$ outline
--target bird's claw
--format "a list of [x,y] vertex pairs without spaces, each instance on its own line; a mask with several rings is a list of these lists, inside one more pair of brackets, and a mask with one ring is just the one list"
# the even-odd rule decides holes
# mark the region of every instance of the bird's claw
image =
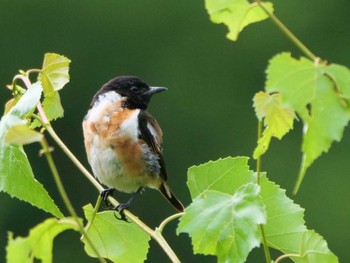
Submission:
[[127,218],[124,212],[124,210],[128,208],[129,206],[129,204],[127,203],[122,204],[124,203],[120,204],[116,207],[113,209],[115,210],[119,213],[120,217],[117,216],[115,212],[114,214],[115,218],[119,219],[117,220],[122,220],[126,222],[130,223]]
[[109,208],[115,208],[109,203],[108,199],[108,196],[112,196],[115,189],[111,188],[106,188],[108,189],[104,189],[100,194],[100,195],[105,203]]

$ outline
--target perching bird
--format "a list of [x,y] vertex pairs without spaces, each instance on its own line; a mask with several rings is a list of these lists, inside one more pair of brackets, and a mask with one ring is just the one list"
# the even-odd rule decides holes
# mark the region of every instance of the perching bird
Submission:
[[[169,202],[179,211],[185,210],[182,204],[176,197],[166,183],[167,174],[162,154],[162,131],[157,122],[146,109],[150,100],[153,95],[167,89],[160,87],[150,87],[138,77],[132,76],[119,76],[104,84],[93,98],[88,112],[83,121],[84,141],[88,159],[95,177],[109,188],[101,193],[104,199],[115,189],[122,192],[131,193],[136,193],[147,187],[158,189]],[[130,205],[132,198],[127,202],[116,208],[122,215],[122,211]]]

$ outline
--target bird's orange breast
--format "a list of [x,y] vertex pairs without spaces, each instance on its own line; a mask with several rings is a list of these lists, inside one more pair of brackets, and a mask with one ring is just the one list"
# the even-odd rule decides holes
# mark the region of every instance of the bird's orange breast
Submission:
[[[143,144],[138,138],[138,117],[139,110],[133,110],[121,107],[119,100],[118,102],[110,103],[96,109],[92,108],[83,123],[85,145],[89,162],[100,181],[108,185],[103,179],[113,176],[118,176],[117,174],[113,175],[106,174],[111,169],[104,169],[103,165],[110,165],[106,159],[115,158],[116,163],[120,164],[120,174],[124,176],[135,177],[141,176],[147,174],[145,163],[143,156]],[[115,157],[106,156],[105,152],[113,153]],[[97,168],[95,163],[101,165],[100,169]],[[97,148],[100,154],[95,153]]]

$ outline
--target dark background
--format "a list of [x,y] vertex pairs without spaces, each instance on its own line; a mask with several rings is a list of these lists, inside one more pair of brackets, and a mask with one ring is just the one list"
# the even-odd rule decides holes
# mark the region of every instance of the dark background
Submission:
[[[252,107],[252,96],[264,86],[264,73],[268,59],[278,52],[291,51],[295,57],[302,55],[269,20],[247,27],[235,43],[225,38],[227,30],[224,26],[211,23],[204,7],[204,1],[124,0],[30,1],[0,0],[0,105],[10,98],[10,92],[5,88],[19,69],[40,68],[45,52],[55,52],[66,56],[72,60],[70,71],[71,81],[61,93],[62,102],[65,109],[65,117],[52,124],[63,140],[83,163],[87,166],[83,143],[81,123],[92,97],[99,87],[108,80],[118,75],[138,75],[151,85],[168,87],[168,91],[156,96],[151,103],[150,110],[162,126],[164,133],[164,152],[170,176],[169,184],[186,205],[190,200],[186,182],[187,167],[226,156],[251,155],[256,143],[257,122]],[[307,226],[324,236],[330,248],[339,258],[341,262],[350,262],[349,248],[350,240],[350,161],[350,135],[346,129],[342,143],[337,143],[310,168],[299,193],[295,198],[296,202],[306,209],[305,216]],[[350,1],[346,0],[275,0],[276,15],[317,55],[329,61],[350,66]],[[301,124],[297,122],[293,131],[281,142],[274,140],[269,151],[263,159],[263,169],[267,171],[270,178],[286,189],[289,197],[295,182],[300,162]],[[0,193],[0,261],[4,261],[7,231],[13,231],[15,235],[26,236],[30,228],[51,216],[36,208]],[[98,193],[56,146],[54,157],[66,189],[78,212],[82,215],[82,206],[90,202],[95,203]],[[149,190],[137,200],[131,210],[152,227],[157,226],[166,217],[173,213],[172,207],[155,191]],[[54,262],[97,262],[85,255],[78,233],[66,231],[55,240],[54,251]],[[216,262],[214,257],[193,256],[190,241],[185,233],[178,237],[174,234],[176,223],[172,222],[165,230],[165,236],[183,262]],[[25,147],[37,179],[44,184],[63,211],[67,215],[44,159],[38,157],[39,145]],[[148,262],[168,262],[167,257],[152,240]],[[263,262],[261,249],[255,249],[247,262]],[[251,159],[250,163],[253,169],[256,164]]]

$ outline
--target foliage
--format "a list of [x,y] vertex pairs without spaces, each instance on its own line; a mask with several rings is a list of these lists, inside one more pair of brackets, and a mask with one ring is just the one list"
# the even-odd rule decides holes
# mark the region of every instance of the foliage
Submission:
[[301,241],[300,256],[291,258],[297,263],[302,262],[322,262],[333,263],[338,262],[337,257],[328,249],[326,241],[318,234],[313,231],[314,230],[310,230],[303,233]]
[[[243,157],[227,158],[197,166],[190,167],[188,177],[188,184],[194,201],[185,211],[185,215],[181,218],[178,231],[190,233],[195,253],[218,255],[219,262],[245,262],[247,255],[252,249],[260,244],[260,237],[255,234],[260,224],[264,224],[267,245],[286,254],[300,255],[305,250],[312,251],[314,243],[320,238],[315,236],[315,240],[308,242],[308,247],[301,248],[303,235],[308,231],[304,223],[304,210],[287,197],[285,191],[275,184],[267,179],[266,175],[262,175],[260,183],[260,191],[251,187],[256,184],[256,176],[247,165],[248,158]],[[324,257],[319,257],[320,262],[331,255],[336,258],[325,245],[319,254],[324,253]],[[199,220],[205,218],[208,220]]]
[[14,144],[9,144],[9,142],[23,144],[35,141],[40,139],[40,135],[36,132],[28,129],[26,117],[33,111],[40,99],[42,88],[40,82],[37,82],[13,105],[1,119],[0,124],[0,158],[1,162],[0,169],[0,190],[20,199],[28,202],[58,217],[63,216],[43,186],[35,179],[27,157],[22,146]]
[[[228,26],[229,32],[227,36],[231,41],[236,41],[240,32],[247,26],[250,24],[264,20],[268,18],[268,15],[255,3],[251,3],[246,0],[238,0],[234,1],[226,0],[221,1],[215,0],[206,0],[205,2],[206,8],[208,12],[213,23],[223,23]],[[273,11],[273,6],[271,2],[266,2],[266,7],[271,11]]]
[[207,190],[193,200],[193,203],[186,209],[185,214],[181,219],[179,226],[178,231],[189,233],[192,239],[193,247],[195,253],[209,254],[218,256],[218,262],[225,262],[229,259],[233,262],[244,262],[251,249],[260,245],[260,241],[259,224],[266,223],[266,216],[264,207],[258,195],[260,189],[256,184],[251,183],[241,186],[233,196],[226,193],[212,190]]
[[13,233],[9,233],[8,237],[9,241],[7,248],[7,263],[15,263],[19,262],[24,263],[35,262],[34,259],[39,259],[45,263],[52,262],[52,253],[53,241],[56,236],[66,230],[71,229],[77,231],[78,227],[76,223],[73,219],[69,218],[58,219],[54,218],[51,218],[46,220],[40,224],[31,229],[27,238],[19,237],[13,238]]
[[291,129],[293,128],[293,123],[295,116],[294,111],[287,107],[282,104],[281,98],[281,94],[277,93],[273,94],[268,94],[264,92],[260,91],[254,97],[254,106],[257,116],[260,121],[264,120],[264,124],[265,128],[262,137],[258,140],[258,144],[254,152],[253,156],[256,160],[268,150],[271,139],[273,137],[280,139]]
[[[149,247],[148,243],[151,238],[144,232],[136,225],[132,223],[128,224],[118,219],[117,221],[113,211],[105,211],[97,214],[93,218],[94,208],[90,205],[86,205],[84,208],[85,216],[88,221],[86,232],[94,241],[94,243],[101,256],[105,257],[115,262],[143,262],[146,258]],[[85,244],[85,249],[88,255],[95,257],[97,256],[86,241],[84,237],[82,240]]]
[[[347,68],[339,65],[333,64],[328,65],[302,57],[298,60],[291,57],[290,53],[281,53],[272,58],[267,69],[266,91],[270,94],[277,92],[281,97],[282,102],[284,106],[298,113],[304,123],[304,129],[302,151],[304,155],[305,161],[303,169],[307,169],[322,153],[328,151],[333,141],[340,141],[342,137],[343,131],[349,120],[350,116],[348,109],[346,98],[350,90],[350,83],[348,83],[350,72]],[[286,119],[291,120],[288,116]],[[341,70],[342,74],[338,74]]]
[[[245,262],[250,252],[262,243],[266,262],[271,263],[270,249],[277,250],[280,255],[275,262],[288,257],[295,262],[338,262],[338,258],[330,251],[326,241],[314,231],[307,229],[304,219],[304,209],[293,202],[282,188],[269,180],[266,173],[261,172],[261,158],[268,151],[272,137],[282,139],[293,127],[294,120],[301,120],[304,126],[301,150],[303,159],[295,190],[297,192],[307,170],[321,154],[328,151],[334,141],[340,141],[344,130],[350,119],[349,107],[350,91],[350,70],[343,65],[331,64],[317,57],[294,36],[274,14],[274,8],[271,2],[239,0],[206,0],[205,5],[213,23],[223,23],[229,28],[228,39],[235,41],[242,30],[248,25],[270,18],[305,55],[296,60],[288,51],[275,55],[270,61],[266,70],[265,91],[258,92],[254,97],[254,107],[258,122],[258,140],[253,155],[257,162],[256,172],[248,167],[248,157],[228,157],[189,168],[187,182],[193,202],[181,213],[164,220],[154,231],[128,211],[124,212],[132,224],[116,220],[112,211],[97,212],[101,199],[94,209],[90,204],[84,207],[85,217],[87,222],[85,227],[72,206],[61,182],[45,137],[47,132],[58,145],[98,190],[102,189],[98,182],[90,175],[58,137],[51,126],[51,121],[63,116],[63,108],[60,101],[59,92],[69,80],[69,68],[70,60],[63,56],[51,53],[45,55],[42,69],[20,72],[9,87],[14,97],[5,105],[5,113],[0,122],[0,190],[50,213],[57,218],[50,218],[30,230],[28,237],[14,237],[10,232],[7,248],[7,262],[32,262],[36,259],[46,262],[52,262],[53,239],[62,231],[70,229],[81,233],[86,253],[102,262],[106,262],[105,258],[115,262],[142,262],[147,258],[150,236],[162,247],[172,262],[180,262],[161,233],[165,225],[174,218],[181,217],[177,232],[190,234],[195,253],[217,256],[219,262]],[[22,145],[39,142],[70,216],[63,215],[43,186],[36,180]],[[32,84],[29,76],[38,73],[37,83]],[[116,200],[110,197],[110,203],[117,204]],[[19,80],[23,82],[24,88],[18,85]]]

